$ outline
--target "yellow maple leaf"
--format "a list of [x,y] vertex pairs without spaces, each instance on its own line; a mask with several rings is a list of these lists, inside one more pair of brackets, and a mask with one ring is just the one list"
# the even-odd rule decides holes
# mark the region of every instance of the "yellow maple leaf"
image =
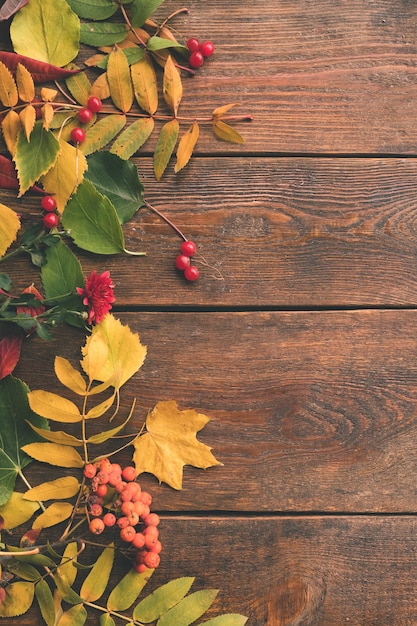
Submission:
[[137,438],[134,443],[134,452],[133,459],[138,475],[144,472],[151,473],[157,477],[160,482],[164,482],[178,490],[182,488],[183,466],[188,465],[204,469],[217,465],[222,465],[211,452],[211,448],[197,440],[196,435],[209,421],[209,417],[192,409],[180,410],[175,401],[159,402],[146,418],[146,433]]

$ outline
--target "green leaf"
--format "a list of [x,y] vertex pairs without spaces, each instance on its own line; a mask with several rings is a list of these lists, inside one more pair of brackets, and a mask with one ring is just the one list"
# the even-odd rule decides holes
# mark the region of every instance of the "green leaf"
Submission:
[[214,618],[201,624],[200,626],[244,626],[249,618],[239,614],[224,614]]
[[116,626],[115,622],[111,616],[107,613],[103,614],[102,614],[100,618],[100,626]]
[[86,174],[86,178],[91,181],[97,190],[111,201],[117,213],[120,223],[124,223],[130,220],[135,213],[143,204],[143,186],[139,179],[136,166],[131,161],[126,161],[115,154],[106,151],[102,151],[93,155],[88,158],[88,170]]
[[154,119],[150,117],[139,119],[134,122],[120,134],[114,142],[110,150],[111,153],[115,154],[124,160],[130,159],[148,139],[154,128]]
[[162,49],[173,48],[180,48],[185,51],[189,51],[187,47],[177,42],[172,40],[166,39],[156,36],[152,36],[147,42],[146,47],[149,51],[157,51]]
[[39,607],[42,616],[47,626],[54,626],[55,622],[55,609],[53,596],[49,586],[43,578],[35,585],[35,594]]
[[83,584],[80,591],[80,595],[84,601],[94,602],[102,596],[107,587],[113,565],[114,557],[114,544],[111,544],[105,548],[98,558],[92,570],[90,571]]
[[82,145],[81,143],[81,149],[86,156],[98,151],[105,147],[122,129],[126,123],[126,116],[121,114],[114,114],[112,115],[108,115],[100,120],[89,129],[86,139]]
[[218,590],[201,590],[187,596],[172,608],[159,619],[157,626],[188,626],[195,621],[205,613],[214,601],[218,593]]
[[117,11],[118,3],[112,0],[88,0],[88,3],[83,0],[67,0],[68,3],[72,10],[80,17],[84,19],[101,20],[109,18]]
[[112,45],[120,42],[125,39],[127,33],[127,29],[126,25],[121,23],[103,22],[99,23],[91,22],[86,22],[81,24],[80,31],[80,39],[81,43],[97,47]]
[[84,626],[87,619],[87,612],[82,604],[77,604],[64,613],[57,622],[56,626]]
[[162,4],[164,0],[133,0],[131,7],[131,22],[134,27],[141,27],[157,8]]
[[149,569],[142,573],[138,573],[133,569],[128,572],[110,593],[107,603],[107,609],[110,611],[123,611],[128,609],[133,604],[152,575],[155,570]]
[[27,465],[31,462],[31,458],[21,450],[22,446],[42,439],[31,429],[26,420],[39,427],[48,428],[48,422],[44,419],[33,413],[29,406],[27,395],[29,390],[22,381],[10,375],[0,380],[0,410],[1,420],[0,443],[0,505],[5,504],[9,499],[13,491],[17,474]]
[[28,582],[16,582],[11,584],[6,587],[6,597],[0,606],[0,617],[12,617],[19,616],[27,612],[32,604],[34,596],[35,586],[32,582]]
[[65,228],[69,230],[76,245],[85,250],[99,254],[116,254],[124,251],[124,239],[117,213],[113,205],[107,197],[99,193],[90,180],[85,180],[79,187],[76,193],[67,205],[62,216],[62,222]]
[[[134,64],[143,59],[144,55],[144,49],[137,47],[131,48],[123,48],[123,52],[128,62],[129,66]],[[109,57],[108,53],[102,60],[99,61],[94,65],[98,68],[106,70],[107,68]]]
[[155,621],[184,598],[193,584],[195,578],[191,577],[181,577],[173,580],[160,587],[140,602],[135,608],[133,614],[133,618],[141,622],[148,623]]
[[175,147],[179,133],[179,124],[177,120],[173,119],[166,123],[161,130],[154,151],[154,172],[157,180],[160,180],[167,166]]
[[23,129],[20,130],[16,146],[16,152],[14,158],[19,180],[19,197],[24,193],[43,175],[53,166],[58,156],[60,149],[59,143],[52,132],[44,130],[41,122],[37,122],[35,125],[30,137],[30,142],[28,142]]
[[28,57],[62,67],[68,63],[77,56],[79,48],[80,22],[78,17],[70,8],[65,0],[32,0],[15,15],[10,28],[10,33],[13,45],[14,51]]
[[16,576],[24,580],[34,582],[38,581],[41,577],[41,575],[37,569],[30,564],[17,561],[13,562],[7,562],[7,570],[14,574]]

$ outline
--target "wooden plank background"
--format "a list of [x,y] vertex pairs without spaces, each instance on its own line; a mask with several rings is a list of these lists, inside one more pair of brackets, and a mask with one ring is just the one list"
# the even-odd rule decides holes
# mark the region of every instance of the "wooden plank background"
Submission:
[[[147,200],[168,215],[199,247],[204,263],[198,283],[187,285],[172,267],[179,241],[156,215],[143,209],[125,229],[128,248],[147,251],[146,258],[80,256],[84,269],[109,268],[116,284],[117,315],[139,333],[149,352],[144,367],[127,385],[122,407],[126,411],[133,396],[138,396],[137,424],[158,400],[176,398],[181,408],[194,407],[213,418],[200,437],[225,465],[205,471],[186,469],[183,492],[176,493],[144,476],[162,516],[163,562],[152,584],[161,584],[171,575],[197,575],[196,585],[221,588],[214,608],[249,615],[248,626],[410,626],[417,623],[416,559],[417,385],[417,274],[416,270],[417,216],[417,3],[409,0],[319,0],[229,0],[190,0],[190,13],[177,21],[185,35],[213,39],[217,51],[193,79],[185,80],[183,115],[204,116],[221,103],[239,102],[242,113],[252,113],[255,121],[236,125],[248,141],[241,147],[216,141],[204,131],[194,161],[176,177],[170,169],[159,184],[152,177],[150,153],[152,143],[135,159],[145,186]],[[17,373],[33,388],[53,385],[53,360],[55,353],[76,361],[83,338],[74,330],[58,330],[51,345],[31,338]],[[25,259],[12,266],[16,286],[37,278]],[[25,216],[38,212],[37,198],[24,199],[13,203]],[[30,612],[18,624],[37,625],[37,612]],[[166,1],[161,15],[179,7],[175,0]],[[9,196],[0,190],[0,202],[9,203]]]

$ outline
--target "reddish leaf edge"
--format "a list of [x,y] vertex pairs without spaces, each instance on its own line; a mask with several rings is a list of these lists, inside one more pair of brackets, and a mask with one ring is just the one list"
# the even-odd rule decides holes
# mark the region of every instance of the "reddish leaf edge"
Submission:
[[71,70],[55,66],[51,64],[24,56],[14,52],[4,51],[0,51],[0,61],[5,64],[8,69],[14,74],[19,63],[26,67],[26,69],[30,72],[35,83],[40,83],[63,78],[76,74],[84,70],[78,69]]

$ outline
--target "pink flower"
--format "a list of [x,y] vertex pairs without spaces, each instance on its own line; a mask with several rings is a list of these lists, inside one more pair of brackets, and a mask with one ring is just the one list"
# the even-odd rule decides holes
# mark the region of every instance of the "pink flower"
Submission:
[[113,289],[114,287],[108,270],[98,275],[94,270],[87,279],[85,288],[76,288],[77,293],[83,297],[83,304],[88,307],[88,318],[87,320],[89,324],[95,323],[99,324],[112,307],[112,304],[115,300]]

